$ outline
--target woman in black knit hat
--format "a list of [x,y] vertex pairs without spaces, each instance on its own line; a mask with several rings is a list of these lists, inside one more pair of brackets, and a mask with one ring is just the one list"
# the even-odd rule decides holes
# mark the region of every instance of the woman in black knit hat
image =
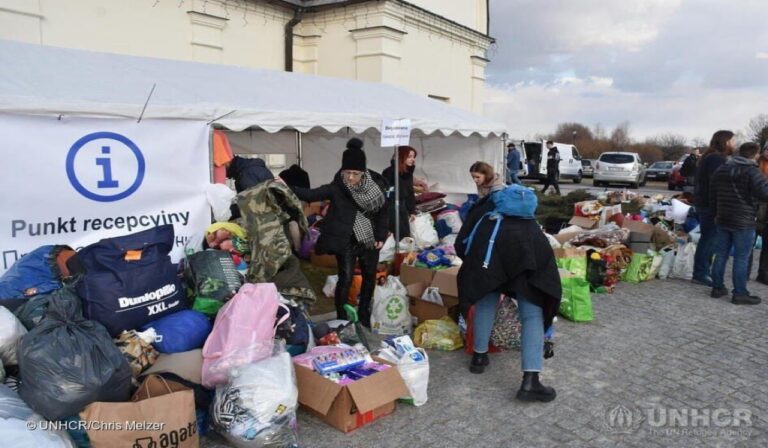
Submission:
[[326,215],[319,225],[321,233],[315,247],[315,252],[319,254],[332,254],[336,256],[338,264],[338,281],[335,293],[335,303],[338,319],[347,319],[343,306],[347,303],[349,291],[355,266],[359,262],[363,279],[358,308],[358,313],[362,324],[370,328],[371,300],[375,286],[375,279],[380,249],[388,235],[388,217],[385,194],[387,183],[381,175],[366,168],[366,156],[362,149],[363,143],[359,138],[353,138],[348,141],[342,157],[342,166],[330,183],[314,189],[291,187],[299,199],[309,202],[330,200],[330,206]]

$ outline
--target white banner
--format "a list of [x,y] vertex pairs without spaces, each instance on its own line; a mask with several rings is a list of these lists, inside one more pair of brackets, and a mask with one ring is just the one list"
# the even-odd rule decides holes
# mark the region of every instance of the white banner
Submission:
[[174,263],[181,258],[185,241],[192,235],[203,231],[210,223],[210,211],[204,190],[210,181],[209,170],[208,128],[204,122],[175,120],[149,120],[138,123],[134,120],[86,119],[0,115],[0,145],[3,161],[0,165],[0,189],[4,197],[0,212],[0,274],[5,271],[22,255],[42,245],[65,244],[77,249],[106,238],[134,233],[163,224],[174,224],[176,239],[172,256]]
[[409,145],[411,129],[411,119],[389,120],[384,119],[382,122],[380,131],[381,133],[381,141],[380,146],[383,148],[397,146],[404,146]]

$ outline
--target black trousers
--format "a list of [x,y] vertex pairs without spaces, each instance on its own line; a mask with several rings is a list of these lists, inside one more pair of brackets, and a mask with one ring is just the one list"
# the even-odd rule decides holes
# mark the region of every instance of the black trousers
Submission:
[[358,307],[359,320],[366,325],[370,326],[371,301],[374,290],[379,254],[379,249],[368,249],[356,243],[351,243],[344,253],[336,255],[338,266],[338,280],[335,293],[335,305],[338,319],[347,319],[347,315],[343,308],[348,302],[348,296],[355,268],[359,261],[362,278],[362,283]]
[[558,182],[557,176],[556,173],[553,177],[553,175],[548,175],[544,185],[544,187],[541,194],[545,193],[549,186],[554,186],[555,191],[559,195],[561,194]]
[[[768,280],[768,245],[767,241],[768,235],[768,225],[766,225],[762,232],[762,248],[760,253],[758,271],[758,278],[765,280]],[[752,270],[751,263],[752,257],[750,257],[750,267],[749,271],[751,274]]]

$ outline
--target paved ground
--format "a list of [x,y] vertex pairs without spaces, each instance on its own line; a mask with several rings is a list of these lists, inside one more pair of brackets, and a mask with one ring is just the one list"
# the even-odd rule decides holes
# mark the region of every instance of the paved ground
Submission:
[[[746,308],[708,297],[709,289],[679,280],[654,281],[637,285],[622,283],[613,295],[594,295],[595,321],[578,325],[559,318],[556,337],[556,356],[545,362],[544,383],[556,387],[559,397],[550,404],[523,404],[512,399],[520,380],[518,351],[494,355],[487,373],[475,376],[467,371],[468,356],[458,352],[431,352],[431,373],[428,403],[420,408],[399,404],[395,413],[350,434],[343,434],[301,411],[299,415],[301,443],[307,447],[491,447],[712,446],[767,447],[768,443],[768,303]],[[751,291],[768,299],[768,287],[750,282]],[[674,415],[697,412],[700,417],[694,421],[672,420]],[[203,445],[210,447],[226,446],[212,438]],[[740,416],[741,426],[735,426],[732,416]]]
[[[628,185],[612,184],[608,187],[593,187],[593,179],[589,178],[584,178],[580,184],[575,184],[571,181],[564,181],[560,183],[561,192],[565,194],[578,189],[585,189],[594,195],[607,190],[612,191],[627,188],[627,190],[636,191],[646,195],[651,195],[662,194],[666,196],[681,193],[681,190],[671,191],[668,190],[666,182],[648,182],[645,186],[638,189],[631,189]],[[543,183],[527,183],[530,185],[537,185],[539,189],[543,187]]]

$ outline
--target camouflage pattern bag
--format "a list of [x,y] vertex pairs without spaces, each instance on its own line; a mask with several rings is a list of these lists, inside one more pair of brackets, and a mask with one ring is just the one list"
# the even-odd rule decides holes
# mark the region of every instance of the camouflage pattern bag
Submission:
[[150,330],[140,333],[133,330],[126,330],[119,334],[115,341],[118,348],[126,358],[132,370],[133,377],[136,378],[145,370],[152,366],[156,361],[159,355],[157,351],[147,339],[154,339],[154,330]]
[[521,325],[519,319],[518,308],[516,302],[510,297],[503,295],[497,307],[496,316],[490,339],[491,343],[496,347],[503,350],[516,349],[520,349],[520,343]]

